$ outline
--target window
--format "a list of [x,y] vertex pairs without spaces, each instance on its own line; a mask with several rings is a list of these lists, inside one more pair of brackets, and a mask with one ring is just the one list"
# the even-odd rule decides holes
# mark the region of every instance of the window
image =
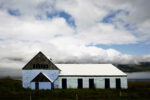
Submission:
[[36,64],[36,68],[39,69],[40,69],[40,65],[38,64]]
[[35,63],[34,65],[33,63],[33,69],[37,68],[36,67]]
[[48,68],[48,64],[33,64],[33,69],[47,69]]
[[89,79],[89,88],[94,88],[94,79]]
[[45,67],[48,68],[48,64],[46,64]]
[[121,88],[121,81],[118,77],[116,80],[116,88]]
[[64,79],[63,77],[62,82],[62,89],[66,89],[67,87],[67,79]]
[[83,88],[83,80],[82,79],[78,79],[78,88]]
[[105,88],[110,88],[110,80],[109,79],[105,79]]

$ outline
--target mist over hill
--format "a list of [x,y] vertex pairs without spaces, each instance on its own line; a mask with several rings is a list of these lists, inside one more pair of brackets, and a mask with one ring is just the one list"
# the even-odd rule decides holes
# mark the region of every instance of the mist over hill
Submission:
[[[115,66],[124,72],[128,73],[133,72],[150,72],[150,62],[142,62],[138,64],[114,64]],[[22,71],[21,70],[23,69],[19,68],[7,68],[3,67],[1,68],[0,69],[0,78],[7,77],[13,78],[16,79],[21,80],[22,76],[21,78],[22,74]]]
[[138,64],[113,64],[121,70],[125,72],[139,72],[143,71],[141,72],[146,71],[150,71],[150,62],[141,62]]

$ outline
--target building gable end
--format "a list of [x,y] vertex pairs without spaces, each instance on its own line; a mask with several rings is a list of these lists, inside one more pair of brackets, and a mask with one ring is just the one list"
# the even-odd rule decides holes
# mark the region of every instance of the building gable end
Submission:
[[40,52],[32,58],[22,69],[24,70],[37,69],[46,69],[57,70],[61,70],[51,61],[41,52]]

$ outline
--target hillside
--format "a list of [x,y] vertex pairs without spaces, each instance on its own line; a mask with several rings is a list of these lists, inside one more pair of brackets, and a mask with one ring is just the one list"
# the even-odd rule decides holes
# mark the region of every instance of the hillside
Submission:
[[150,82],[129,82],[129,87],[127,90],[115,89],[68,89],[64,90],[60,89],[52,90],[47,90],[33,91],[29,89],[24,89],[22,88],[21,81],[15,80],[8,78],[3,78],[5,79],[0,79],[0,100],[78,100],[99,100],[101,97],[101,100],[127,100],[131,99],[142,100],[146,100],[150,98]]
[[125,72],[139,72],[146,71],[150,71],[150,62],[142,62],[139,64],[118,64],[114,65],[116,66],[120,69]]

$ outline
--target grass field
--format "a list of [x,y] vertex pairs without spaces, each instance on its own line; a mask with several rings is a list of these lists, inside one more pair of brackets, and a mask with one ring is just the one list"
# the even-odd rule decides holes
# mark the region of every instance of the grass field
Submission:
[[0,100],[38,100],[138,100],[149,100],[150,98],[150,82],[130,82],[128,83],[129,87],[127,90],[119,89],[69,89],[63,90],[59,89],[53,90],[47,90],[33,91],[29,89],[26,89],[22,88],[22,86],[21,81],[8,78],[3,78],[5,79],[0,79]]

